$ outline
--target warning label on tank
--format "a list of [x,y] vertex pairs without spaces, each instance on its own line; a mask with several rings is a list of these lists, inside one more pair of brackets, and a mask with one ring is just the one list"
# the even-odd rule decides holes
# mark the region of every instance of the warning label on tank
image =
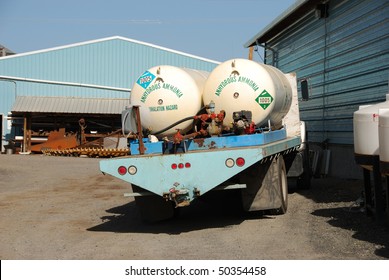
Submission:
[[137,84],[146,89],[154,79],[155,77],[155,75],[154,75],[148,71],[145,72],[145,73],[141,75],[137,81]]
[[255,99],[258,104],[265,110],[268,108],[273,101],[275,99],[265,90],[263,90],[261,94]]
[[173,105],[161,106],[149,107],[150,112],[169,111],[176,110],[178,110],[178,105],[176,104]]

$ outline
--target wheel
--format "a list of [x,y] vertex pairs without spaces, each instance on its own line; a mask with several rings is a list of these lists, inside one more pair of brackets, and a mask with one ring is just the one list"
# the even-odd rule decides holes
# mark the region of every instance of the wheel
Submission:
[[283,156],[279,156],[278,158],[269,159],[263,163],[258,162],[240,174],[240,184],[246,184],[246,188],[241,190],[243,209],[246,211],[252,211],[269,210],[273,214],[282,214],[286,213],[288,202],[288,189],[286,168]]
[[275,214],[284,214],[287,212],[288,202],[288,190],[287,175],[285,163],[282,156],[281,156],[277,158],[277,168],[279,184],[279,188],[281,201],[281,206],[277,209],[275,209]]

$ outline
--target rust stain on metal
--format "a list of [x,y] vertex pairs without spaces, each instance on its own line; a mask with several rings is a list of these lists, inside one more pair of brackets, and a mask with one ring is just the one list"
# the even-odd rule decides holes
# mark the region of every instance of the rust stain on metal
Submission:
[[43,148],[44,149],[58,149],[73,148],[77,146],[78,146],[76,134],[69,134],[71,135],[66,134],[65,129],[66,128],[61,128],[57,131],[51,131],[46,142],[39,144],[38,144],[31,146],[31,151],[34,152],[41,152]]
[[140,154],[143,155],[145,152],[145,146],[143,140],[143,136],[141,123],[140,114],[139,106],[133,106],[133,108],[135,111],[136,116],[136,120],[138,135],[139,147],[138,149]]
[[43,154],[53,156],[73,156],[77,157],[81,156],[96,157],[118,157],[127,156],[129,153],[129,149],[125,148],[121,149],[119,149],[91,148],[69,148],[65,149],[44,149],[42,150]]

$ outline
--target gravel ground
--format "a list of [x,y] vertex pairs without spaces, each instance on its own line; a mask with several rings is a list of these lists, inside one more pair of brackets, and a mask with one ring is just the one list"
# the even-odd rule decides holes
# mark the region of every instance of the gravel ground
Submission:
[[290,189],[288,212],[284,215],[272,216],[261,213],[243,214],[238,210],[235,192],[218,192],[198,200],[189,207],[181,209],[179,216],[172,220],[152,224],[142,223],[134,200],[123,197],[123,192],[130,192],[130,185],[112,177],[101,174],[98,165],[99,159],[43,156],[39,155],[0,155],[0,259],[181,259],[333,259],[380,260],[389,258],[389,231],[387,226],[380,225],[354,205],[362,190],[362,182],[329,178],[314,179],[310,190],[301,191]]

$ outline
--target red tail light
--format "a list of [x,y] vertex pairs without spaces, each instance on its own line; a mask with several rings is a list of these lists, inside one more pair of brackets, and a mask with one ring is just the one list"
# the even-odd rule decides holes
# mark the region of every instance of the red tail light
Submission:
[[118,169],[118,173],[121,175],[125,175],[127,172],[127,168],[123,166],[120,166]]
[[180,169],[189,168],[191,167],[191,163],[187,162],[185,164],[183,163],[176,164],[176,163],[171,164],[171,168],[174,170],[178,169],[176,168]]
[[245,162],[244,158],[240,157],[236,159],[236,162],[237,166],[241,167],[244,166]]

